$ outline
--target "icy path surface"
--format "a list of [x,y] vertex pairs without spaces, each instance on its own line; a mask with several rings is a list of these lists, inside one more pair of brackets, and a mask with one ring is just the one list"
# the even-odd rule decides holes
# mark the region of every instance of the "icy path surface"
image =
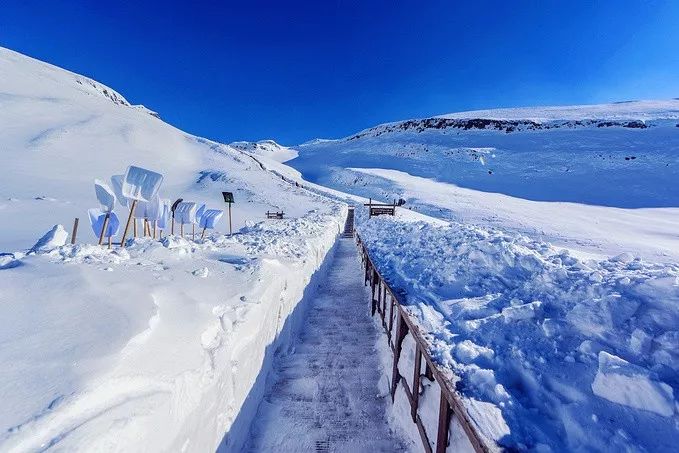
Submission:
[[380,377],[374,350],[378,332],[369,315],[366,292],[362,280],[353,239],[340,239],[333,264],[310,309],[294,351],[287,355],[278,357],[268,383],[269,387],[255,417],[246,451],[288,452],[293,451],[350,452],[405,451],[406,447],[389,427],[385,414],[388,395],[379,395],[378,384]]

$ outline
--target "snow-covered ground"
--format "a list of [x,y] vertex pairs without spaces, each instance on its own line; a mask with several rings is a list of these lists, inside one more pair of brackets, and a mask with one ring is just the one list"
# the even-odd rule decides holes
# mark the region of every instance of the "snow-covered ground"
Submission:
[[[435,359],[455,372],[469,414],[485,436],[510,449],[548,451],[674,451],[679,429],[679,236],[679,100],[549,108],[507,109],[461,113],[381,125],[340,140],[317,140],[297,147],[298,157],[286,162],[309,181],[379,201],[405,200],[396,218],[366,218],[365,211],[358,210],[358,228],[380,270],[394,287],[405,289],[411,311],[429,337]],[[436,401],[435,389],[426,389],[424,399]],[[404,375],[411,375],[412,364],[404,364]]]
[[[165,123],[145,108],[130,105],[121,95],[100,83],[0,48],[0,150],[4,163],[0,187],[3,234],[0,238],[0,395],[0,451],[40,451],[51,448],[63,451],[209,451],[221,446],[236,451],[245,440],[252,406],[263,390],[262,380],[276,347],[284,346],[305,312],[307,284],[320,269],[344,221],[346,206],[282,180],[239,149],[191,136]],[[221,191],[234,191],[234,236],[212,232],[203,240],[167,236],[161,241],[138,237],[125,249],[99,247],[87,221],[87,209],[97,205],[92,181],[123,173],[130,163],[164,174],[161,196],[201,202],[213,208],[224,208]],[[77,245],[61,245],[72,224],[74,216],[81,219]],[[27,252],[39,237],[56,224],[63,224],[38,252]],[[263,221],[266,210],[284,210],[285,220]],[[217,230],[229,231],[226,217]],[[116,205],[116,211],[123,220],[127,212]]]
[[308,180],[334,189],[384,201],[403,198],[407,207],[438,218],[503,228],[541,238],[558,245],[597,255],[614,255],[628,251],[656,261],[676,261],[679,257],[679,115],[679,100],[646,101],[590,106],[493,110],[446,115],[449,120],[434,118],[393,123],[368,129],[345,139],[313,142],[296,147],[300,156],[285,162],[297,170]]
[[453,370],[460,380],[457,384],[472,418],[487,437],[508,448],[554,451],[593,450],[672,451],[678,434],[677,395],[679,388],[679,264],[649,264],[626,253],[604,260],[582,259],[541,241],[495,229],[456,223],[444,225],[407,219],[360,216],[360,233],[378,267],[393,287],[405,290],[410,310],[431,342],[432,354],[439,363]]
[[[679,251],[679,100],[586,106],[479,111],[381,125],[341,140],[318,140],[290,149],[269,141],[226,145],[189,135],[163,122],[155,112],[129,104],[121,94],[97,82],[0,48],[0,149],[4,165],[0,185],[0,364],[0,451],[62,450],[237,451],[246,444],[276,351],[292,346],[324,273],[347,211],[345,202],[361,205],[366,197],[380,200],[405,199],[396,218],[368,219],[359,207],[357,225],[377,264],[393,286],[406,290],[411,310],[430,339],[435,359],[455,372],[469,413],[485,435],[505,447],[543,451],[584,450],[670,451],[679,435]],[[126,249],[99,247],[87,221],[87,209],[97,206],[92,180],[122,173],[131,163],[164,174],[161,195],[224,208],[221,191],[234,191],[234,236],[228,236],[226,219],[203,240],[134,238]],[[417,439],[399,393],[387,418]],[[77,245],[63,245],[75,216],[81,219]],[[436,389],[427,388],[422,403],[436,409]],[[265,211],[284,211],[287,219],[263,221]],[[38,238],[51,228],[52,240],[29,252]],[[428,425],[436,424],[432,410],[422,416]],[[388,362],[388,351],[380,350],[379,361]]]
[[419,451],[419,444],[403,439],[391,429],[388,417],[390,405],[389,390],[376,364],[375,342],[381,340],[378,328],[370,319],[369,304],[369,292],[364,285],[355,243],[351,238],[339,240],[326,280],[318,281],[318,288],[299,338],[290,352],[277,358],[268,389],[259,408],[245,452],[290,452],[307,451],[342,452],[373,451]]

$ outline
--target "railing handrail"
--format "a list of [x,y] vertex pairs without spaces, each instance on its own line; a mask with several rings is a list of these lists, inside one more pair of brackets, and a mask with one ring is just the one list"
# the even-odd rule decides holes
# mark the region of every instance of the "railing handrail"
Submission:
[[[490,451],[483,438],[478,432],[470,419],[457,391],[453,387],[451,378],[453,374],[451,370],[442,368],[433,359],[430,353],[430,345],[425,339],[421,332],[417,323],[412,319],[410,314],[404,307],[405,305],[398,292],[394,291],[375,265],[360,235],[356,231],[356,240],[361,249],[366,272],[366,282],[370,280],[373,289],[371,297],[373,305],[373,314],[375,309],[374,288],[378,286],[378,305],[381,297],[379,286],[384,288],[384,303],[386,307],[386,292],[390,296],[392,303],[396,306],[399,323],[395,345],[391,345],[391,332],[393,316],[390,312],[390,324],[387,328],[383,311],[380,311],[384,327],[394,354],[394,369],[392,379],[392,399],[396,388],[400,380],[411,404],[411,413],[414,421],[417,425],[426,451],[431,451],[427,434],[417,414],[419,398],[409,389],[406,381],[397,368],[400,352],[400,344],[409,330],[416,344],[416,362],[415,376],[418,381],[413,383],[413,391],[419,392],[419,376],[421,366],[419,354],[424,357],[427,367],[431,371],[433,379],[438,383],[442,395],[436,446],[436,452],[444,452],[447,446],[448,426],[450,414],[456,417],[468,438],[470,443],[476,452],[485,453]],[[368,276],[371,268],[378,280],[377,286]],[[402,332],[400,324],[401,320],[406,324],[406,332]]]

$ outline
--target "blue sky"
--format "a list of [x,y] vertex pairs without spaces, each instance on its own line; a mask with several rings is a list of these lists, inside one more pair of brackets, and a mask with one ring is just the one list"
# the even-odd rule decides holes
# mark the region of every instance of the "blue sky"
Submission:
[[478,108],[602,102],[635,99],[679,97],[679,1],[472,1],[329,1],[149,2],[4,0],[0,16],[0,45],[94,78],[123,93],[132,103],[141,103],[159,112],[163,119],[187,131],[224,142],[272,138],[286,144],[296,144],[316,137],[335,138],[384,122]]

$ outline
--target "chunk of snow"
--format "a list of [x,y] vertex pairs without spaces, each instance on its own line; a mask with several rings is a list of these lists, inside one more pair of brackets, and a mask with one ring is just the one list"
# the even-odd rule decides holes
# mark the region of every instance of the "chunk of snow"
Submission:
[[36,242],[31,249],[31,251],[38,252],[45,252],[50,251],[58,247],[65,245],[69,235],[62,225],[57,224]]
[[537,310],[541,307],[542,303],[541,301],[535,301],[533,302],[517,306],[513,306],[507,307],[502,309],[502,314],[506,322],[510,322],[534,318]]
[[209,271],[207,267],[202,267],[204,268],[197,269],[192,272],[192,275],[203,278],[205,278],[209,275]]
[[17,267],[21,265],[21,261],[17,260],[13,255],[0,255],[0,270],[10,269],[13,268]]
[[645,369],[630,363],[614,355],[601,351],[599,355],[599,368],[591,387],[594,394],[609,401],[634,408],[652,412],[665,417],[670,417],[674,412],[674,406],[673,389],[667,384],[653,380]]
[[189,247],[190,245],[189,241],[179,236],[172,235],[168,235],[161,239],[161,244],[168,249],[172,249],[182,247]]

